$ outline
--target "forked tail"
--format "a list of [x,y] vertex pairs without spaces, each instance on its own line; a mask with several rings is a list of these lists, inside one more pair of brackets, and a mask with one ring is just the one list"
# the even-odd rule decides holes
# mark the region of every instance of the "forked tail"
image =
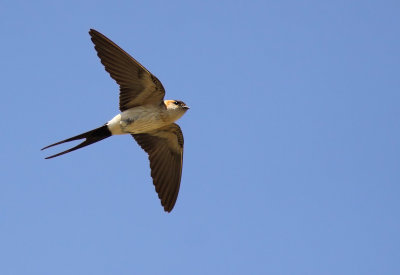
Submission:
[[95,129],[81,134],[61,141],[50,145],[45,147],[40,150],[42,150],[64,143],[76,140],[85,139],[85,141],[84,141],[78,145],[72,148],[62,152],[45,158],[46,159],[48,159],[56,157],[70,152],[86,146],[102,140],[111,136],[112,135],[110,131],[107,126],[108,125],[104,125],[100,127]]

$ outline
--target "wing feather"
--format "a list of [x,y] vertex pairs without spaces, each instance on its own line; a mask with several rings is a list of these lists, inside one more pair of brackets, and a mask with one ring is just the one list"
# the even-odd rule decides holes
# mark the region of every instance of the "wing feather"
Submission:
[[151,104],[159,105],[163,103],[165,91],[160,81],[143,66],[137,61],[108,38],[99,32],[93,29],[90,29],[89,33],[98,55],[105,69],[118,84],[120,87],[120,110],[124,111],[130,108],[142,105]]
[[179,191],[182,172],[183,156],[183,151],[184,141],[182,132],[179,126],[175,123],[151,132],[143,134],[131,134],[144,151],[149,155],[151,174],[156,191],[157,192],[165,211],[170,212],[173,208],[176,202]]

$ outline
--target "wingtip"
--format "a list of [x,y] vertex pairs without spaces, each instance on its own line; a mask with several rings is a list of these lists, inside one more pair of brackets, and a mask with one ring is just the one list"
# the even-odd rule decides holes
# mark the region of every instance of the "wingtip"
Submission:
[[90,28],[89,33],[92,37],[93,36],[99,34],[100,34],[100,32],[92,28]]
[[88,32],[90,36],[92,36],[96,33],[98,32],[95,30],[96,29],[90,28],[89,32]]
[[170,205],[172,204],[168,203],[164,205],[163,204],[164,211],[168,213],[169,213],[173,210],[174,206],[174,204]]

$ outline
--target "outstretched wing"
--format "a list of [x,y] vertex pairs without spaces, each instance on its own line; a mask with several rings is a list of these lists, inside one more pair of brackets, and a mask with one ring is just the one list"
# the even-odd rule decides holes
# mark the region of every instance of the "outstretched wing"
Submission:
[[162,104],[165,93],[165,91],[160,81],[138,62],[121,48],[101,33],[93,29],[89,31],[91,38],[101,62],[105,67],[105,69],[110,75],[120,86],[120,101],[119,106],[121,111],[144,104],[152,104],[157,105]]
[[165,211],[170,212],[173,208],[177,199],[180,185],[182,171],[183,157],[183,151],[184,141],[182,132],[180,128],[177,124],[174,123],[151,132],[143,134],[131,134],[144,151],[148,153],[150,162],[151,174],[156,191],[157,192]]

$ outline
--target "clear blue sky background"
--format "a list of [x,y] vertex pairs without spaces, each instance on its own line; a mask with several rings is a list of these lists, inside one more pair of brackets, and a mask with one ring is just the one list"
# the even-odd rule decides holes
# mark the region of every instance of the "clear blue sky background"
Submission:
[[[47,1],[4,1],[0,2],[1,60],[1,99],[0,275],[147,274],[400,274],[400,107],[400,5],[397,1]],[[167,92],[165,97],[184,100],[192,109],[179,121],[185,137],[184,170],[179,198],[171,215],[164,213],[153,187],[146,155],[129,136],[117,136],[54,160],[44,160],[45,156],[68,147],[41,152],[43,146],[101,125],[118,113],[118,87],[101,66],[88,35],[89,27],[101,31],[130,53],[162,81]]]

